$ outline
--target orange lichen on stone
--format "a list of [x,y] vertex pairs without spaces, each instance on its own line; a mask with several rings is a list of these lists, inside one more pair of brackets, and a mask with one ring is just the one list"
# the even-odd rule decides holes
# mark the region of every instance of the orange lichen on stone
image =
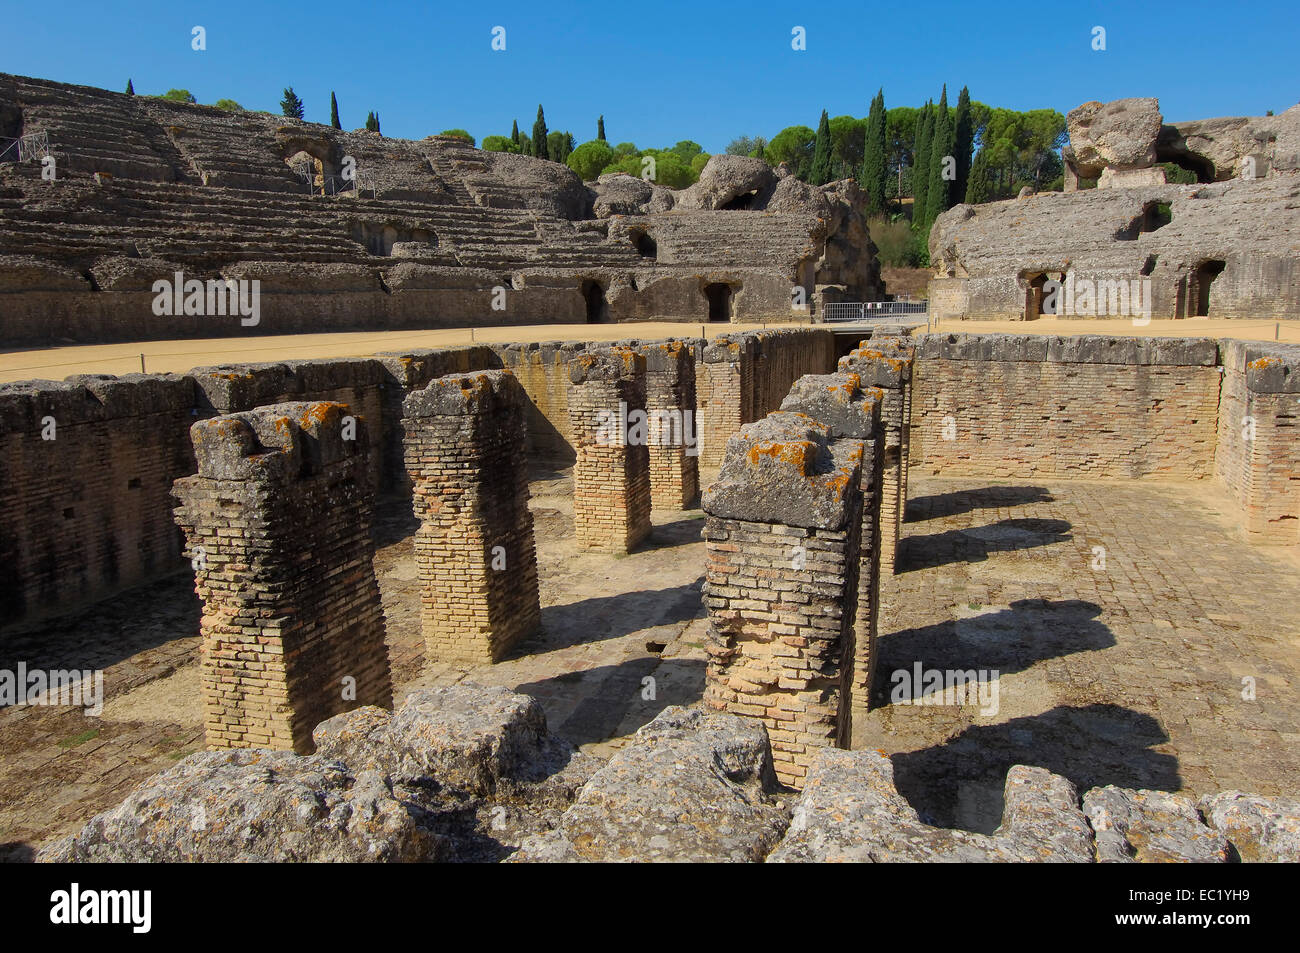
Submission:
[[1264,357],[1249,363],[1248,368],[1256,370],[1260,370],[1275,364],[1281,364],[1280,358],[1272,357]]
[[807,474],[810,468],[811,456],[817,446],[811,441],[792,441],[788,442],[769,442],[756,444],[748,450],[747,457],[751,465],[757,466],[763,457],[770,458],[797,468],[802,473]]
[[298,422],[301,429],[310,429],[313,424],[324,424],[329,416],[329,412],[332,405],[325,402],[317,402],[309,405]]

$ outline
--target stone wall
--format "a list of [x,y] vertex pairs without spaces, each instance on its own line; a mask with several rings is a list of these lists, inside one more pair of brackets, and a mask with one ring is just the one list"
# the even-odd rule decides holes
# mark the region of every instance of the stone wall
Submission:
[[925,336],[917,346],[911,419],[913,464],[934,473],[1020,478],[1061,477],[1202,479],[1213,473],[1219,388],[1218,346],[1210,339],[1067,337],[962,334]]
[[538,575],[524,451],[524,410],[528,399],[510,371],[489,371],[438,378],[405,399],[406,468],[413,481],[413,506],[421,525],[415,534],[414,549],[421,594],[421,621],[429,660],[477,664],[499,661],[520,641],[534,633],[540,622]]
[[122,377],[73,377],[62,383],[44,381],[0,385],[0,562],[6,579],[0,586],[0,627],[66,613],[130,587],[181,570],[181,538],[171,519],[171,482],[195,469],[188,433],[195,411],[195,386],[191,378],[168,375],[129,375]]
[[203,602],[201,672],[206,740],[209,748],[266,747],[312,752],[312,729],[322,720],[360,705],[392,706],[392,688],[379,590],[373,569],[372,525],[374,496],[365,423],[350,440],[344,424],[352,409],[334,402],[279,404],[199,422],[191,429],[199,473],[176,481],[176,520],[185,532],[198,595]]
[[1300,347],[1233,341],[1223,343],[1223,381],[1213,473],[1241,507],[1243,525],[1252,538],[1267,543],[1300,546],[1300,384]]
[[646,406],[648,417],[648,445],[652,503],[654,509],[679,510],[686,508],[699,492],[696,417],[696,376],[695,349],[687,342],[673,340],[641,346],[638,350],[646,360]]
[[834,333],[826,329],[785,328],[763,331],[751,331],[717,336],[704,347],[697,370],[697,393],[701,466],[720,467],[728,439],[745,424],[758,420],[779,406],[794,381],[806,374],[829,373],[835,369]]
[[631,414],[645,410],[646,376],[644,357],[628,346],[583,353],[570,364],[568,407],[576,456],[573,472],[575,531],[579,548],[614,553],[627,553],[650,533],[651,495],[648,445],[627,439]]

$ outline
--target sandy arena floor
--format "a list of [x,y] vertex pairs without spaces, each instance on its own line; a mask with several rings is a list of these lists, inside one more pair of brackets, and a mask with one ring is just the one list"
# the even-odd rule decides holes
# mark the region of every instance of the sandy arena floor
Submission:
[[[877,707],[854,731],[857,745],[884,748],[894,759],[900,789],[929,819],[981,831],[997,825],[1004,772],[1014,763],[1041,764],[1085,787],[1106,783],[1196,792],[1235,788],[1266,794],[1294,793],[1300,778],[1300,563],[1285,552],[1248,545],[1231,524],[1229,505],[1212,485],[1135,482],[1026,484],[927,477],[913,480],[900,573],[884,581]],[[413,687],[468,681],[509,686],[540,698],[552,729],[597,755],[606,755],[665,706],[698,702],[704,679],[701,512],[657,513],[651,543],[622,559],[581,553],[574,546],[570,474],[537,470],[532,485],[542,585],[543,631],[508,661],[467,671],[424,660],[408,518],[399,504],[382,506],[377,559],[398,698]],[[28,859],[36,847],[118,802],[140,781],[203,745],[197,675],[198,607],[187,577],[174,577],[0,645],[0,667],[104,668],[108,702],[100,719],[70,709],[12,708],[0,712],[0,858]],[[890,699],[891,673],[918,663],[936,669],[996,671],[998,711],[982,714],[977,706],[912,705]],[[1255,700],[1241,697],[1245,678],[1254,679]],[[1096,567],[1095,547],[1105,547],[1105,569]]]

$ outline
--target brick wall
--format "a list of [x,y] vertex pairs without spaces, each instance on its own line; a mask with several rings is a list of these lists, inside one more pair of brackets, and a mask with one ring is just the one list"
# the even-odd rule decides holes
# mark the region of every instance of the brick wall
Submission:
[[489,371],[438,378],[405,400],[406,466],[412,478],[414,511],[421,524],[413,542],[421,593],[421,621],[429,660],[476,664],[499,661],[520,641],[534,633],[540,622],[538,575],[524,449],[524,409],[529,401],[510,371]]
[[646,362],[646,407],[649,418],[648,446],[652,504],[653,509],[682,510],[693,501],[699,491],[697,457],[698,451],[696,423],[696,367],[693,347],[684,341],[666,341],[638,347]]
[[912,462],[932,473],[991,476],[1005,478],[1072,477],[1202,479],[1213,473],[1219,386],[1216,343],[1208,339],[1073,337],[953,334],[925,336],[918,345],[914,374],[911,418]]
[[186,552],[195,568],[195,589],[203,603],[201,676],[207,744],[209,748],[266,747],[311,752],[311,730],[326,718],[361,705],[392,706],[392,690],[380,595],[373,569],[372,525],[374,494],[368,457],[371,445],[362,422],[354,440],[345,438],[344,419],[352,410],[337,402],[279,404],[201,421],[191,430],[199,473],[175,482],[176,520],[186,534]]

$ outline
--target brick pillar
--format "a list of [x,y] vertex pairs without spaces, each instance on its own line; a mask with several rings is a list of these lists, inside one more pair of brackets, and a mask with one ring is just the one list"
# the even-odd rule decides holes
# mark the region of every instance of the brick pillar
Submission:
[[696,368],[693,348],[686,342],[674,340],[641,346],[638,350],[646,359],[646,408],[649,418],[649,459],[652,505],[654,509],[681,510],[688,506],[698,493],[698,432],[696,428]]
[[525,415],[528,399],[517,379],[507,370],[441,377],[407,396],[403,404],[406,466],[413,484],[413,508],[420,525],[413,542],[421,594],[421,624],[430,660],[475,664],[498,662],[513,646],[535,632],[540,622],[538,576],[525,455]]
[[715,468],[722,464],[727,440],[751,420],[755,350],[752,336],[738,335],[720,335],[704,346],[697,368],[697,384],[699,451],[699,466]]
[[[645,441],[645,359],[630,348],[618,347],[580,354],[571,362],[568,401],[571,431],[577,455],[573,473],[575,530],[579,549],[626,553],[650,533],[651,502],[648,447]],[[642,432],[632,432],[639,419]]]
[[910,411],[913,346],[887,339],[877,348],[867,341],[839,361],[839,370],[858,374],[862,387],[880,388],[885,395],[881,405],[881,419],[885,440],[882,486],[881,517],[881,571],[889,575],[896,571],[896,555],[907,499],[908,453],[910,446]]
[[781,406],[782,411],[802,413],[827,426],[833,438],[860,440],[863,448],[860,488],[862,496],[858,551],[857,589],[849,594],[847,606],[853,608],[853,666],[851,680],[851,720],[853,725],[865,723],[864,717],[871,707],[871,692],[875,678],[879,610],[881,485],[884,456],[884,441],[880,418],[880,408],[884,393],[878,388],[862,388],[859,376],[850,372],[830,375],[808,375],[797,381]]
[[203,602],[201,672],[207,742],[209,748],[266,747],[311,752],[311,730],[321,721],[360,705],[392,706],[392,689],[379,589],[373,571],[371,529],[374,501],[366,420],[350,417],[348,405],[332,402],[278,404],[198,422],[190,429],[199,473],[176,481],[172,493],[181,502],[174,515],[186,536],[187,552],[195,567],[196,591]]
[[862,441],[832,439],[829,427],[798,414],[779,412],[743,428],[729,443],[719,479],[703,494],[707,563],[704,593],[710,621],[704,702],[712,709],[761,718],[768,731],[778,778],[798,788],[816,747],[847,746],[850,741],[854,610],[850,607],[857,587]]

